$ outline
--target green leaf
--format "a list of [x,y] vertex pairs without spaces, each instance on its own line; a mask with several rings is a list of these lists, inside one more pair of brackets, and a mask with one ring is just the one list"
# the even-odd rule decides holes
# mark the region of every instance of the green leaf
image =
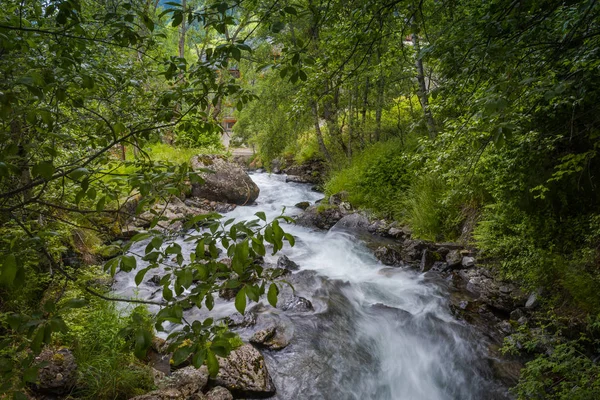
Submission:
[[254,214],[256,215],[256,216],[262,220],[266,222],[266,216],[264,212],[260,211]]
[[136,259],[134,256],[128,255],[124,255],[126,256],[121,256],[120,265],[121,270],[125,272],[129,272],[135,269],[136,267]]
[[138,272],[135,277],[135,282],[137,286],[139,286],[143,280],[145,276],[146,273],[148,272],[149,268],[144,268]]
[[297,11],[294,7],[288,6],[286,7],[284,7],[284,11],[289,14],[293,15],[297,15]]
[[47,180],[51,178],[55,171],[55,168],[51,162],[47,161],[44,161],[37,164],[32,167],[32,175],[35,177],[40,177]]
[[209,373],[211,377],[215,377],[218,373],[219,369],[219,365],[218,360],[216,356],[212,351],[208,350],[207,353],[206,361]]
[[6,285],[8,286],[12,285],[15,279],[17,272],[18,267],[16,258],[14,254],[8,254],[4,259],[2,264],[2,268],[0,271],[0,284]]
[[277,303],[277,298],[279,291],[277,286],[275,283],[271,283],[268,290],[267,297],[268,301],[271,306],[276,307]]
[[173,356],[173,362],[176,366],[187,360],[192,352],[192,348],[189,346],[181,346],[183,347],[179,347],[174,351]]
[[194,353],[193,357],[192,358],[192,366],[193,364],[196,369],[200,368],[203,364],[206,357],[206,350],[202,349]]
[[245,287],[242,287],[238,292],[236,295],[235,300],[235,306],[238,312],[243,315],[245,313],[246,305],[246,294]]
[[89,174],[89,170],[88,170],[85,168],[78,168],[76,169],[70,173],[69,172],[69,177],[74,180],[76,181],[80,179],[82,177]]
[[178,26],[182,23],[183,19],[183,13],[179,11],[177,11],[173,13],[172,24],[173,27],[177,27]]

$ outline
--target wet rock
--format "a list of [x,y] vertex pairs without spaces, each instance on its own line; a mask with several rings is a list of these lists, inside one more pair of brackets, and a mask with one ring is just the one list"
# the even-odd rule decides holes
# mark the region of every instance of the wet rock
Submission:
[[338,222],[343,216],[342,212],[335,206],[327,206],[323,207],[319,206],[310,206],[304,213],[297,217],[296,223],[301,226],[314,227],[321,229],[328,230]]
[[460,266],[462,262],[462,255],[461,255],[459,250],[450,250],[446,256],[446,261],[449,267],[451,268],[455,268]]
[[146,358],[149,365],[158,371],[165,375],[169,375],[171,371],[170,361],[173,353],[168,352],[168,346],[165,340],[157,337],[154,337],[151,345],[147,352]]
[[284,348],[289,345],[290,341],[278,326],[271,326],[267,328],[259,331],[258,331],[250,338],[250,342],[261,347],[265,347],[271,350],[279,350]]
[[192,158],[191,163],[194,170],[208,169],[214,172],[203,172],[199,171],[199,175],[204,179],[204,183],[200,184],[194,183],[192,186],[192,196],[197,197],[201,197],[209,200],[218,201],[241,205],[250,204],[254,202],[259,194],[259,188],[252,180],[244,169],[234,163],[226,161],[223,157],[215,155],[199,155]]
[[358,213],[354,213],[345,216],[338,221],[333,227],[332,229],[354,230],[361,229],[367,229],[369,226],[369,222],[367,218],[363,215]]
[[370,223],[371,224],[367,227],[367,231],[373,234],[383,235],[385,234],[387,235],[388,230],[387,232],[388,227],[385,221],[383,220],[377,220]]
[[48,348],[43,350],[35,360],[35,364],[46,363],[38,371],[37,383],[33,386],[33,390],[41,393],[53,395],[63,395],[69,393],[74,386],[77,380],[77,366],[75,358],[70,350],[66,349],[59,349],[57,350]]
[[432,266],[430,270],[431,271],[441,273],[443,273],[449,270],[450,269],[447,263],[446,262],[436,261],[435,261]]
[[277,263],[277,268],[280,268],[285,269],[291,271],[295,271],[300,269],[299,265],[293,261],[289,259],[286,255],[283,255],[278,258]]
[[219,386],[217,386],[206,393],[206,400],[233,400],[233,396],[230,391],[223,387]]
[[295,207],[299,208],[303,210],[306,210],[310,205],[310,203],[306,201],[302,201],[304,202],[300,202],[296,204],[295,203]]
[[423,251],[427,248],[427,244],[424,241],[408,239],[403,242],[401,254],[401,258],[404,262],[412,264],[416,264],[420,263],[422,257]]
[[211,384],[215,386],[221,386],[227,389],[236,397],[266,397],[275,394],[276,390],[268,371],[263,356],[259,351],[249,344],[245,344],[237,349],[232,351],[227,358],[218,357],[219,365],[219,374],[214,378],[210,378]]
[[472,257],[463,257],[461,263],[462,267],[467,268],[469,268],[475,266],[475,259]]
[[314,308],[311,302],[307,299],[299,296],[295,296],[295,298],[281,306],[280,309],[284,311],[307,312],[314,311]]
[[219,290],[219,297],[220,297],[225,300],[230,300],[234,299],[238,292],[240,291],[241,287],[233,288],[228,288],[224,287]]
[[148,281],[148,283],[150,283],[154,285],[158,286],[160,285],[160,281],[162,278],[162,276],[157,274],[154,274]]
[[229,316],[224,319],[225,323],[230,327],[249,327],[255,325],[256,323],[257,316],[253,309],[250,309],[243,315],[237,312]]
[[426,272],[432,269],[432,268],[436,262],[440,262],[441,258],[441,256],[437,252],[426,249],[423,252],[421,259],[420,266],[420,271],[422,272]]
[[402,264],[402,257],[400,252],[392,247],[388,246],[382,246],[377,248],[374,254],[376,258],[382,262],[382,264],[390,266],[397,266]]

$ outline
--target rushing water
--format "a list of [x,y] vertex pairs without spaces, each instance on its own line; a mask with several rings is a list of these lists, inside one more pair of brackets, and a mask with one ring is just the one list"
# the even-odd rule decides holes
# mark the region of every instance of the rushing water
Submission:
[[[312,301],[315,311],[281,311],[267,306],[260,309],[259,320],[276,320],[285,326],[286,335],[292,338],[289,346],[279,351],[263,350],[268,367],[278,391],[275,399],[378,400],[440,400],[444,399],[469,400],[506,399],[505,389],[494,383],[487,360],[484,340],[462,322],[457,321],[450,312],[444,285],[412,270],[385,267],[378,262],[364,243],[350,233],[334,230],[327,232],[286,224],[284,229],[296,236],[296,246],[281,251],[302,267],[292,279],[297,294]],[[286,183],[283,176],[255,173],[252,177],[262,191],[255,205],[238,207],[226,216],[241,219],[252,219],[256,211],[264,211],[270,219],[280,214],[285,205],[288,216],[299,213],[294,204],[303,201],[316,202],[323,194],[312,192],[309,185]],[[157,287],[144,282],[137,289],[133,281],[134,273],[118,274],[115,290],[121,294],[158,299]],[[236,312],[232,303],[218,300],[211,315],[225,317]],[[186,312],[186,319],[206,318],[206,311],[195,308]],[[258,327],[239,329],[240,336],[247,340]],[[182,240],[179,244],[190,253],[192,248]],[[267,257],[266,261],[275,263],[276,257]]]

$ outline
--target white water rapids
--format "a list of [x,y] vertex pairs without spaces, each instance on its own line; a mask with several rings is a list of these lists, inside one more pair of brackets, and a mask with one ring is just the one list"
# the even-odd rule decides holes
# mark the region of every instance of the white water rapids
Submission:
[[[347,232],[333,230],[328,232],[283,223],[283,229],[296,237],[296,247],[285,247],[282,253],[301,266],[301,271],[294,274],[295,293],[312,301],[314,311],[282,311],[268,306],[265,298],[261,313],[267,318],[275,318],[286,326],[286,332],[292,336],[290,345],[280,351],[262,350],[277,389],[276,399],[287,400],[370,400],[492,400],[509,398],[502,387],[494,382],[486,354],[484,339],[463,322],[456,320],[450,311],[444,284],[414,270],[386,267],[379,263],[362,240]],[[301,212],[293,205],[302,201],[314,202],[324,196],[310,190],[310,185],[285,183],[285,176],[256,173],[251,176],[261,190],[255,205],[238,207],[225,218],[252,219],[256,211],[264,211],[269,220],[280,214],[285,205],[288,216]],[[136,272],[119,273],[114,288],[117,294],[158,299],[157,287],[145,281],[138,288],[133,281]],[[233,303],[218,299],[211,315],[224,317],[235,313]],[[194,308],[185,313],[187,321],[206,318],[207,310]],[[260,327],[249,327],[238,330],[245,341]],[[192,252],[191,244],[181,241],[184,251]],[[264,258],[268,262],[275,263],[278,256]],[[143,248],[146,243],[138,243],[134,249]]]

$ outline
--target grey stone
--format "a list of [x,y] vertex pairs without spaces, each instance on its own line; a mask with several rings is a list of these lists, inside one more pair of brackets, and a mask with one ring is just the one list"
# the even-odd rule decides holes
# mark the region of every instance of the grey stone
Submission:
[[437,253],[427,249],[426,248],[423,252],[420,264],[420,271],[422,272],[426,272],[428,271],[434,266],[435,262],[439,262],[441,257]]
[[392,266],[396,266],[402,264],[402,259],[401,255],[399,251],[391,247],[387,246],[382,246],[377,248],[374,254],[376,258],[380,260],[384,265]]
[[55,395],[63,395],[69,393],[74,386],[77,380],[77,366],[75,358],[69,349],[58,349],[58,350],[47,348],[42,351],[35,359],[35,364],[46,363],[46,365],[41,367],[38,371],[37,383],[33,387],[34,390],[41,393]]
[[359,213],[353,213],[348,215],[347,215],[342,218],[334,225],[332,229],[343,229],[347,230],[366,229],[369,227],[369,222],[367,218],[363,215]]
[[283,255],[278,258],[277,263],[277,268],[280,268],[292,271],[295,271],[300,269],[299,265],[293,261],[289,259],[286,255]]
[[520,319],[520,318],[524,316],[524,312],[520,309],[519,308],[514,310],[510,313],[510,319],[516,321]]
[[461,263],[464,268],[469,268],[474,266],[475,264],[475,259],[472,257],[463,257]]
[[454,268],[460,266],[463,258],[459,251],[457,250],[450,250],[446,256],[446,263],[447,261],[449,267]]
[[219,365],[219,371],[217,376],[209,379],[212,385],[225,387],[236,397],[265,397],[275,394],[276,389],[268,372],[265,361],[261,353],[251,345],[246,344],[232,351],[227,358],[218,357]]
[[[259,194],[259,188],[252,180],[245,170],[236,164],[226,160],[222,157],[217,155],[198,155],[193,158],[191,162],[194,170],[198,171],[199,175],[204,179],[204,183],[200,184],[194,183],[192,186],[192,196],[205,198],[205,199],[224,202],[241,205],[250,204],[254,202]],[[207,169],[213,172],[204,172],[200,169]]]
[[300,202],[296,204],[295,203],[295,207],[299,208],[303,210],[306,210],[310,205],[310,203],[306,201],[302,201],[304,202]]
[[538,295],[536,292],[532,292],[534,293],[531,293],[526,302],[525,307],[529,309],[532,309],[536,307],[539,303]]
[[255,332],[251,338],[250,337],[250,342],[259,346],[265,347],[272,350],[279,350],[284,348],[289,345],[290,342],[288,337],[282,332],[280,328],[276,326],[271,326],[267,328],[256,332]]

